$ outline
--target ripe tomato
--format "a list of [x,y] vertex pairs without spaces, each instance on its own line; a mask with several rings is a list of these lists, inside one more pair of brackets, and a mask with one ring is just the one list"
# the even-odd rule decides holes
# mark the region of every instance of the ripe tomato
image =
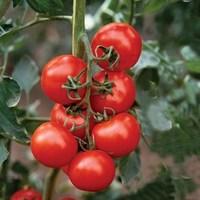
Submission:
[[[120,56],[119,61],[114,67],[114,70],[123,70],[128,69],[135,65],[138,60],[141,53],[142,45],[141,37],[140,36],[138,32],[131,26],[125,23],[111,23],[102,27],[95,35],[92,40],[91,46],[92,46],[93,53],[98,57],[100,57],[104,54],[101,48],[96,49],[99,45],[104,47],[108,47],[112,46]],[[99,61],[98,64],[103,68],[107,70],[111,70],[109,67],[109,62],[107,61]]]
[[96,125],[93,129],[92,133],[94,138],[95,144],[97,149],[104,151],[114,157],[118,157],[125,156],[134,150],[135,150],[138,145],[140,137],[140,128],[138,123],[134,116],[130,114],[126,113],[121,113],[119,114],[114,116],[114,117],[107,121],[102,122]]
[[[71,55],[62,55],[52,59],[51,61],[46,64],[42,72],[41,79],[41,85],[42,89],[47,96],[52,100],[56,102],[61,104],[68,105],[74,102],[77,102],[77,100],[72,100],[68,98],[67,93],[67,89],[61,87],[68,81],[69,76],[70,77],[75,77],[81,73],[85,68],[86,70],[86,64],[80,59]],[[83,89],[78,89],[78,93],[81,98],[84,96],[85,92],[85,88],[81,88]],[[86,75],[84,72],[80,78],[80,84],[84,83],[86,80]],[[73,91],[69,93],[74,99],[75,95],[74,92]]]
[[74,137],[69,131],[65,130],[57,125],[48,122],[41,125],[37,128],[32,136],[31,141],[31,149],[33,154],[38,161],[45,165],[49,167],[58,168],[62,167],[68,164],[69,161],[74,157],[77,152],[78,147],[77,142]]
[[31,188],[27,188],[29,189],[22,189],[16,192],[11,196],[10,200],[42,200],[42,198],[41,194],[37,191]]
[[93,109],[97,112],[102,112],[107,108],[112,108],[117,113],[121,112],[126,111],[132,106],[135,100],[136,95],[136,91],[135,84],[132,78],[124,72],[108,72],[102,71],[97,73],[94,77],[95,80],[99,82],[103,83],[107,73],[109,81],[113,84],[112,90],[112,94],[98,94],[95,88],[92,92],[91,97],[91,104]]
[[68,174],[69,178],[71,181],[78,189],[87,191],[96,192],[104,189],[109,186],[114,178],[115,174],[115,166],[113,161],[111,157],[104,152],[103,151],[95,150],[89,150],[91,151],[82,152],[76,155],[69,165]]
[[[51,112],[51,121],[56,123],[57,124],[61,126],[66,130],[69,131],[75,124],[75,127],[79,127],[78,129],[72,132],[73,134],[74,135],[80,138],[84,138],[85,136],[85,125],[86,111],[80,111],[82,112],[74,115],[66,113],[65,107],[59,104],[55,104]],[[94,125],[94,120],[95,119],[91,118],[90,123],[90,128],[92,129]]]

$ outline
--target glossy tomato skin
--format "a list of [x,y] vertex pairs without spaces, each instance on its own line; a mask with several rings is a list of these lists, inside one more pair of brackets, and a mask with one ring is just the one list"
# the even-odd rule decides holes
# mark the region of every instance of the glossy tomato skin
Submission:
[[76,155],[78,147],[77,142],[74,137],[70,132],[65,130],[57,125],[49,122],[48,122],[41,125],[37,128],[32,136],[31,141],[31,149],[33,154],[36,159],[44,165],[50,167],[55,168],[59,168],[64,166],[68,164],[75,155]]
[[[86,111],[82,111],[81,113],[76,115],[68,114],[66,111],[64,106],[60,104],[55,104],[51,112],[51,121],[57,124],[62,127],[66,130],[69,131],[73,126],[74,125],[82,128],[79,128],[71,133],[73,134],[73,135],[80,138],[84,138],[85,136],[85,126],[84,128],[85,121],[86,115]],[[92,129],[94,125],[94,121],[93,117],[91,117],[90,122],[90,129]],[[80,126],[84,126],[82,127]]]
[[[68,76],[75,77],[82,71],[86,68],[86,64],[80,59],[74,56],[70,55],[62,55],[57,57],[56,57],[51,60],[44,66],[41,77],[41,87],[44,92],[49,98],[55,102],[65,105],[68,105],[72,103],[77,102],[77,100],[72,100],[67,97],[67,90],[64,88],[62,88],[62,85],[67,82]],[[81,89],[79,89],[78,92],[81,98],[84,96],[85,92],[85,88]],[[84,83],[86,80],[86,75],[85,73],[81,76],[80,81],[80,83]],[[74,97],[74,93],[73,92],[69,93]]]
[[11,196],[10,200],[25,200],[23,199],[30,200],[42,200],[42,198],[41,194],[37,191],[31,188],[27,188],[29,189],[22,189],[16,192]]
[[110,72],[102,71],[95,74],[94,79],[97,81],[102,83],[104,80],[107,73],[109,81],[113,83],[112,92],[112,94],[97,94],[97,91],[93,89],[92,91],[91,98],[91,104],[93,109],[97,112],[103,112],[105,108],[112,108],[117,113],[121,112],[126,111],[132,106],[135,100],[136,96],[136,89],[134,80],[128,75],[124,72],[123,71],[119,72]]
[[92,134],[94,138],[95,144],[97,149],[104,151],[114,157],[120,157],[128,155],[128,154],[134,150],[135,150],[138,145],[140,138],[140,128],[139,124],[135,118],[135,117],[130,114],[126,113],[121,113],[114,116],[114,117],[107,121],[102,122],[96,125],[93,129]]
[[[125,70],[130,68],[135,65],[139,58],[141,53],[142,45],[142,41],[140,36],[138,32],[131,26],[125,23],[111,23],[102,27],[95,35],[92,40],[91,46],[92,46],[93,53],[95,54],[95,49],[100,45],[107,47],[112,46],[118,53],[120,57],[119,59],[119,63],[114,67],[114,70]],[[107,70],[111,70],[109,67],[109,63],[104,61],[101,61],[97,63],[103,68]],[[98,49],[96,57],[97,56],[102,56],[102,50]]]
[[91,151],[82,152],[76,155],[69,165],[68,174],[69,179],[70,179],[74,186],[81,190],[93,192],[101,191],[102,190],[109,186],[113,180],[115,175],[115,166],[113,161],[111,157],[104,152],[103,151],[95,150],[89,150]]

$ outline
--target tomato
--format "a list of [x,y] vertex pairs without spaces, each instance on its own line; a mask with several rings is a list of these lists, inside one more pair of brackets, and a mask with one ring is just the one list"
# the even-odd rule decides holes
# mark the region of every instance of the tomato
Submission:
[[[140,36],[138,32],[131,26],[125,23],[111,23],[102,27],[95,35],[92,40],[91,44],[93,52],[97,57],[101,57],[104,54],[101,48],[98,48],[99,45],[105,47],[110,47],[110,46],[114,47],[120,58],[119,57],[119,61],[116,65],[115,64],[113,69],[116,70],[125,70],[130,68],[134,65],[135,65],[139,58],[141,53],[142,45],[142,41]],[[111,70],[111,68],[109,68],[109,62],[107,61],[99,61],[98,64],[103,68],[107,70]]]
[[90,100],[91,100],[91,105],[93,109],[97,112],[102,112],[107,108],[112,108],[117,113],[121,112],[126,111],[132,106],[135,100],[136,94],[136,89],[134,81],[131,77],[124,72],[110,72],[102,71],[97,73],[94,77],[95,80],[99,82],[103,83],[107,73],[109,81],[113,84],[111,85],[113,85],[111,94],[98,94],[96,90],[94,89],[93,89]]
[[29,189],[22,189],[16,192],[11,196],[10,200],[42,200],[42,198],[41,194],[37,191],[31,188],[27,188]]
[[126,113],[121,113],[119,114],[114,116],[114,117],[107,121],[102,122],[98,124],[93,128],[92,133],[95,143],[97,149],[104,151],[114,157],[119,157],[128,155],[128,154],[134,150],[135,150],[138,145],[140,138],[140,127],[135,117],[130,114]]
[[77,142],[74,137],[69,131],[65,130],[57,125],[48,122],[41,125],[37,128],[32,136],[31,141],[31,149],[33,154],[38,161],[45,165],[49,167],[58,168],[62,167],[68,164],[69,161],[74,157],[77,152],[78,147]]
[[[47,96],[52,100],[56,102],[61,104],[68,105],[70,104],[78,101],[78,99],[74,100],[71,100],[67,95],[67,89],[63,88],[62,88],[65,83],[68,82],[68,78],[71,77],[73,78],[77,76],[83,71],[86,69],[86,64],[80,59],[71,55],[62,55],[54,58],[46,64],[42,72],[41,79],[41,85],[42,89]],[[81,84],[85,82],[86,78],[86,73],[83,73],[80,77],[79,83]],[[85,92],[85,88],[81,88],[83,89],[78,89],[78,93],[81,98],[84,96]],[[70,91],[70,96],[75,97],[74,91]]]
[[96,192],[104,189],[110,185],[114,178],[115,174],[115,166],[113,161],[111,157],[104,152],[103,151],[95,150],[89,150],[91,151],[82,152],[76,155],[69,165],[68,174],[68,176],[74,186],[81,190]]
[[[72,115],[74,114],[68,114],[66,111],[65,107],[59,104],[55,104],[51,112],[51,121],[56,123],[61,126],[66,130],[70,130],[74,125],[78,129],[72,132],[73,134],[74,135],[80,138],[84,138],[85,136],[85,125],[86,111],[84,111],[84,110],[79,113]],[[91,116],[90,123],[91,130],[94,125],[94,120]]]

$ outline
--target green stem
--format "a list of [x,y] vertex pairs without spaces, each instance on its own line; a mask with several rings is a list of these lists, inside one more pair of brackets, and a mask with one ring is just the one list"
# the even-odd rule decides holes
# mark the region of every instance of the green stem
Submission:
[[57,176],[58,176],[59,170],[57,169],[52,169],[47,175],[45,182],[45,185],[43,193],[43,200],[52,200],[52,196],[54,189],[55,184]]
[[80,38],[84,46],[84,49],[86,53],[87,59],[87,78],[86,82],[90,84],[87,85],[87,89],[85,97],[85,101],[87,104],[87,112],[85,121],[86,131],[86,135],[88,142],[89,147],[91,150],[94,146],[92,138],[90,132],[90,120],[92,113],[94,113],[91,107],[90,100],[91,91],[92,81],[92,72],[91,67],[93,63],[94,60],[92,52],[90,46],[89,40],[86,33],[83,33]]
[[86,0],[74,0],[73,3],[73,15],[72,20],[73,18],[72,27],[72,51],[73,55],[78,57],[83,58],[84,54],[84,49],[83,45],[80,41],[80,35],[85,32],[85,8]]
[[133,21],[135,10],[135,0],[130,0],[131,1],[130,12],[129,23],[131,26]]
[[[10,154],[7,159],[3,164],[0,172],[0,186],[1,190],[0,191],[0,196],[3,198],[1,199],[7,200],[7,192],[8,188],[6,187],[8,187],[7,180],[7,176],[10,160]],[[10,152],[11,142],[11,140],[8,140],[7,144],[6,144],[8,152]]]
[[4,52],[3,59],[3,63],[1,67],[0,65],[0,76],[2,77],[4,74],[6,69],[8,58],[8,52]]
[[0,40],[1,40],[13,34],[26,29],[30,27],[40,23],[49,21],[54,20],[70,20],[71,22],[72,17],[70,16],[56,16],[48,17],[44,17],[36,16],[38,17],[34,17],[36,18],[28,22],[23,25],[16,27],[7,32],[6,32],[0,36]]
[[0,3],[0,19],[4,16],[9,7],[11,0],[1,0]]

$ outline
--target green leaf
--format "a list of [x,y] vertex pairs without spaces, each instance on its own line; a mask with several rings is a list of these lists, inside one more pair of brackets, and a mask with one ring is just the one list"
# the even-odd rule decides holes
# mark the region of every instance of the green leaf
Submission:
[[168,116],[167,118],[167,114],[166,112],[168,108],[167,103],[165,101],[159,100],[160,101],[155,101],[150,104],[146,112],[148,120],[149,120],[151,124],[155,131],[156,130],[161,131],[161,132],[164,131],[170,130],[172,127],[172,122]]
[[186,61],[185,65],[186,63],[186,66],[187,70],[192,73],[199,74],[200,74],[200,59],[194,59]]
[[181,49],[180,53],[181,51],[181,54],[185,60],[189,60],[194,59],[197,57],[197,54],[192,50],[190,46],[185,46]]
[[29,171],[27,167],[18,161],[17,161],[13,163],[12,166],[12,171],[18,175],[21,175],[22,178],[26,178],[24,177],[29,178],[27,176],[29,175]]
[[[15,95],[14,91],[18,90],[12,86],[18,86],[15,84],[13,84],[13,80],[8,78],[5,78],[0,80],[0,123],[0,128],[1,132],[0,134],[8,138],[18,140],[16,141],[23,142],[27,142],[28,139],[26,134],[26,130],[19,124],[18,123],[15,115],[15,111],[13,109],[9,108],[7,104],[12,102],[12,105],[14,105],[14,99],[16,99],[16,95]],[[12,90],[13,88],[13,92]]]
[[42,0],[44,1],[38,0],[27,0],[27,1],[31,8],[37,12],[51,15],[55,15],[62,14],[64,11],[65,7],[63,2],[65,1],[59,0]]
[[119,163],[119,169],[121,178],[123,183],[127,183],[136,176],[138,175],[140,168],[141,163],[140,160],[140,156],[138,152],[134,152],[132,153],[128,156],[121,159]]
[[200,155],[200,139],[199,135],[200,131],[199,120],[200,108],[196,107],[193,109],[199,110],[196,114],[194,111],[191,113],[186,112],[186,109],[184,108],[185,115],[179,111],[178,112],[177,107],[174,112],[178,115],[176,120],[175,118],[175,120],[176,126],[171,129],[171,130],[161,134],[159,132],[154,134],[152,140],[152,145],[151,147],[153,151],[155,151],[164,157],[170,155],[174,158],[176,162],[182,162],[186,159],[184,158],[194,155]]
[[[14,71],[13,72],[13,77],[18,83],[23,90],[25,90],[26,94],[27,92],[28,94],[33,87],[33,86],[37,84],[39,80],[39,70],[35,62],[30,58],[26,56],[24,57],[23,57],[15,67]],[[22,75],[23,73],[23,77],[22,79]]]
[[171,176],[170,172],[166,170],[162,170],[158,178],[151,182],[147,184],[136,193],[132,193],[127,195],[123,195],[120,197],[115,200],[118,200],[159,200],[175,200],[174,193],[175,193],[175,189]]
[[23,0],[13,0],[13,7],[15,7],[20,4]]
[[144,13],[153,13],[158,11],[167,6],[168,4],[176,2],[178,0],[147,0],[144,6]]
[[1,139],[0,140],[0,168],[1,166],[5,160],[7,160],[9,153],[6,147],[6,145],[5,140]]
[[5,99],[4,100],[6,103],[8,107],[13,107],[17,105],[18,104],[21,97],[21,90],[19,86],[16,81],[9,77],[4,77],[3,81],[4,82],[0,81],[0,87],[3,87],[0,90],[1,91],[3,95],[0,97]]

